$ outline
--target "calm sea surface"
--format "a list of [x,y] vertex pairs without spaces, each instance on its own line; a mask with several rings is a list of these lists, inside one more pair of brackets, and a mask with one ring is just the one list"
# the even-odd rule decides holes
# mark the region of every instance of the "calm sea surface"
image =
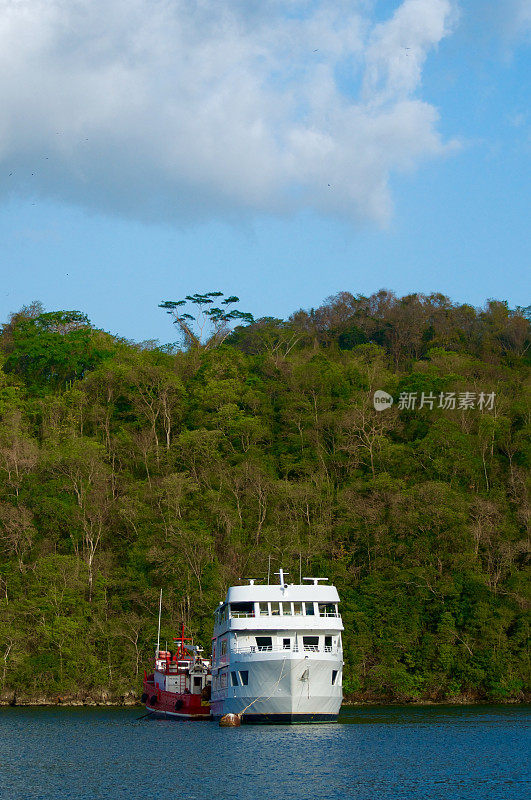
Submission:
[[228,798],[291,800],[336,800],[341,797],[362,800],[399,800],[403,798],[459,800],[522,800],[529,797],[529,774],[526,764],[529,753],[530,707],[483,706],[479,707],[352,708],[343,711],[340,724],[295,726],[244,726],[234,729],[220,728],[216,723],[139,720],[142,710],[69,708],[0,709],[0,797],[4,800],[81,800],[148,799],[224,800]]

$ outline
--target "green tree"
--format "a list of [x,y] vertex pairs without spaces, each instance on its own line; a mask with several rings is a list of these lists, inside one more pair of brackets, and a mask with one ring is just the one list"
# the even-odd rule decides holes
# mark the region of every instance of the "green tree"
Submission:
[[[176,301],[163,301],[159,306],[167,311],[173,318],[174,323],[178,328],[186,348],[200,348],[209,349],[222,343],[231,333],[230,323],[237,321],[248,323],[254,322],[252,314],[228,307],[239,302],[239,298],[233,295],[220,300],[221,307],[212,305],[214,300],[224,296],[222,292],[210,292],[201,294],[188,295],[183,299]],[[195,311],[195,317],[186,310],[187,307]]]

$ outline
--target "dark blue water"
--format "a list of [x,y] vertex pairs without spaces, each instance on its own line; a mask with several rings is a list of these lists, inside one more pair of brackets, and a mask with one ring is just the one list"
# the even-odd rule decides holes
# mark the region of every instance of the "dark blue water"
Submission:
[[241,798],[256,800],[335,800],[352,797],[356,800],[399,800],[406,798],[433,800],[522,800],[529,797],[529,776],[526,765],[529,749],[530,707],[478,707],[352,708],[343,713],[339,724],[307,726],[244,726],[230,730],[213,723],[138,720],[141,710],[45,708],[41,709],[0,709],[0,797],[4,800],[121,800],[165,799],[210,800]]

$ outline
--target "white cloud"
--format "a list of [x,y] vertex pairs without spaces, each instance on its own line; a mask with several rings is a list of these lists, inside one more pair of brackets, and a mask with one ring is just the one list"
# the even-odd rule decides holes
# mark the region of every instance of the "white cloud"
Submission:
[[404,0],[389,20],[374,25],[367,11],[367,0],[161,0],[0,0],[0,193],[29,192],[103,211],[146,219],[189,220],[259,213],[290,213],[305,209],[357,220],[367,218],[385,222],[391,211],[389,177],[395,171],[413,168],[424,158],[441,156],[448,148],[437,133],[437,111],[418,96],[425,57],[449,31],[452,14],[451,0]]
[[449,25],[452,15],[452,6],[449,0],[405,0],[389,21],[379,24],[374,28],[366,54],[365,98],[368,103],[380,103],[384,100],[395,102],[404,95],[409,95],[417,89],[421,81],[423,64],[430,49],[437,45],[440,40],[450,32]]

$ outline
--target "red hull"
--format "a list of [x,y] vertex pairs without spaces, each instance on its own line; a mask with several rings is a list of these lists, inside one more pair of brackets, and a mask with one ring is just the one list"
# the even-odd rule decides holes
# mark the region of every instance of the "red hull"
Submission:
[[146,709],[152,713],[184,719],[207,720],[211,718],[209,701],[202,698],[201,694],[177,693],[161,690],[155,685],[152,674],[144,682],[143,686],[144,694],[148,696],[145,701]]

